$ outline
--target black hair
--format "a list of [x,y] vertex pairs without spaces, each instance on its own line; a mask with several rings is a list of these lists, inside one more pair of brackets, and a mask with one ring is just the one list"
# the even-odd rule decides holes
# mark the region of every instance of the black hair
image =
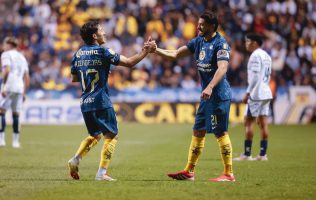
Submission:
[[217,30],[218,26],[218,20],[217,16],[214,12],[207,10],[199,17],[203,19],[204,19],[206,23],[214,25],[215,31]]
[[80,32],[81,38],[83,39],[86,44],[93,44],[95,40],[94,39],[92,35],[97,33],[98,29],[99,24],[100,25],[98,21],[94,20],[86,23],[81,27]]
[[16,38],[14,37],[9,36],[4,39],[4,43],[10,44],[12,47],[16,48],[18,46],[18,42]]
[[250,33],[246,34],[245,38],[250,40],[255,41],[260,47],[263,43],[263,38],[260,34],[256,33]]

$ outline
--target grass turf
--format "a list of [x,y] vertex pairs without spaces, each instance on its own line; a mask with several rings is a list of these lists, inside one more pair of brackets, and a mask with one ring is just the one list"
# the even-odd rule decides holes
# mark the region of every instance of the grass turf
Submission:
[[[84,199],[169,199],[292,199],[315,199],[316,191],[315,169],[316,165],[316,134],[316,125],[270,126],[270,137],[268,150],[269,162],[234,162],[234,171],[237,181],[233,183],[211,183],[206,180],[220,175],[222,171],[222,165],[219,154],[218,146],[213,135],[207,135],[206,145],[196,170],[196,182],[170,180],[165,174],[183,169],[187,159],[187,153],[191,135],[191,125],[167,124],[144,125],[131,123],[125,124],[121,123],[119,141],[109,169],[110,175],[119,180],[115,182],[103,182],[95,181],[94,177],[98,167],[100,150],[102,145],[98,144],[82,161],[80,165],[81,181],[72,181],[68,175],[67,164],[68,159],[73,156],[85,134],[86,130],[83,126],[23,126],[21,137],[22,149],[12,149],[11,144],[11,128],[7,129],[7,146],[0,149],[0,199],[6,200],[69,199],[77,200]],[[243,126],[230,126],[230,134],[234,149],[233,156],[238,156],[243,150]],[[257,131],[253,144],[253,154],[257,155],[259,151],[259,135]]]

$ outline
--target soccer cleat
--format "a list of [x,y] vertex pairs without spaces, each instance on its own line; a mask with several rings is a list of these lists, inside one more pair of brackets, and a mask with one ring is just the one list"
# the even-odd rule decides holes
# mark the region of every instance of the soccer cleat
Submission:
[[97,174],[95,178],[95,180],[104,181],[116,181],[116,179],[114,179],[107,174]]
[[78,180],[80,179],[79,174],[79,170],[78,165],[79,167],[79,161],[77,159],[73,158],[68,161],[68,166],[70,175],[74,180]]
[[13,141],[12,143],[12,147],[15,148],[21,148],[20,142],[18,141]]
[[247,156],[243,154],[240,154],[240,156],[232,159],[234,160],[232,161],[252,161],[255,159],[250,156]]
[[258,155],[255,159],[254,157],[254,160],[261,161],[268,161],[268,159],[267,155],[262,156]]
[[210,179],[208,180],[211,182],[235,182],[235,178],[234,175],[224,175],[226,174],[222,175],[216,178]]
[[166,174],[171,178],[177,180],[183,180],[194,181],[195,177],[194,179],[194,173],[190,173],[186,171],[181,171],[176,173],[172,173]]

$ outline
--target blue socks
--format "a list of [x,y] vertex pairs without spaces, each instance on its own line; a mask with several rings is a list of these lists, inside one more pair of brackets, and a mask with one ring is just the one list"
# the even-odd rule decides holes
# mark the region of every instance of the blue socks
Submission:
[[265,156],[266,154],[268,142],[267,140],[261,140],[260,143],[260,156]]
[[6,114],[2,113],[0,115],[0,132],[4,132],[5,131],[6,125],[5,115]]
[[17,115],[13,115],[13,130],[15,134],[18,134],[20,132],[19,127],[19,116]]
[[244,143],[244,155],[247,156],[251,156],[252,141],[253,140],[245,140]]

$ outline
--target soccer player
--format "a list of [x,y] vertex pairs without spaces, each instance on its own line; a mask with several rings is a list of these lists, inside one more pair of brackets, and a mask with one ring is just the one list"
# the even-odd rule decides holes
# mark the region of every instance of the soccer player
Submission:
[[217,32],[218,24],[217,16],[213,12],[205,11],[199,18],[197,28],[199,32],[199,36],[195,37],[185,46],[183,46],[176,50],[168,50],[157,48],[155,53],[167,59],[173,60],[188,56],[193,54],[196,61],[198,70],[201,80],[202,91],[201,96],[201,100],[196,115],[195,123],[193,127],[193,134],[189,151],[187,164],[183,171],[168,174],[169,177],[178,180],[194,180],[194,173],[195,167],[202,152],[204,147],[206,133],[214,133],[220,148],[220,152],[224,166],[224,171],[222,175],[216,178],[210,179],[208,181],[235,181],[232,166],[232,147],[228,132],[228,122],[231,98],[231,91],[230,86],[226,78],[226,74],[229,60],[230,48],[224,38]]
[[106,42],[105,31],[101,25],[96,21],[89,21],[81,27],[80,32],[82,38],[85,43],[76,53],[73,58],[71,66],[72,82],[81,82],[82,92],[80,101],[82,114],[89,134],[81,143],[74,157],[73,157],[68,161],[68,165],[71,177],[74,179],[79,179],[79,172],[78,168],[80,160],[87,154],[92,147],[96,145],[101,138],[102,133],[104,137],[104,143],[101,152],[101,157],[98,171],[95,178],[97,180],[113,181],[114,179],[108,175],[107,170],[111,159],[114,152],[118,137],[118,130],[116,116],[111,102],[109,97],[108,86],[108,77],[111,65],[118,65],[131,68],[145,57],[151,49],[150,48],[155,48],[155,46],[147,43],[143,48],[141,52],[129,58],[123,56],[116,53],[110,49],[102,46],[100,46]]
[[[245,38],[245,42],[246,50],[251,53],[248,63],[247,67],[248,79],[248,86],[247,91],[242,101],[247,104],[244,123],[245,130],[244,153],[238,157],[233,159],[234,161],[253,160],[260,160],[264,161],[268,160],[266,152],[267,152],[268,140],[268,118],[270,110],[270,102],[272,99],[272,93],[269,84],[271,73],[271,68],[272,64],[271,57],[267,53],[267,52],[260,48],[263,42],[263,38],[259,34],[253,33],[248,33]],[[254,131],[253,125],[256,120],[258,124],[260,129],[261,136],[260,149],[260,153],[257,157],[253,159],[251,155],[252,142]]]
[[19,148],[21,147],[19,139],[20,135],[20,128],[19,115],[21,111],[23,102],[26,97],[26,92],[30,82],[28,64],[26,59],[22,53],[17,50],[18,43],[16,38],[12,37],[5,37],[3,44],[3,49],[4,51],[1,56],[2,72],[2,78],[1,93],[2,97],[0,100],[0,146],[6,146],[5,137],[5,130],[6,126],[5,113],[10,107],[12,111],[13,125],[13,135],[12,148]]

